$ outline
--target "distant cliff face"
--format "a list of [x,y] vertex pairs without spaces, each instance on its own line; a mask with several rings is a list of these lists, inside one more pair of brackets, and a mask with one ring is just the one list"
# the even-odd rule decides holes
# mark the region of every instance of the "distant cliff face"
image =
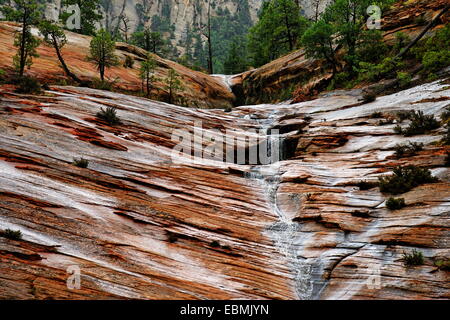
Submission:
[[[102,8],[104,15],[104,19],[103,23],[106,28],[112,31],[116,30],[121,21],[121,17],[126,17],[129,21],[128,25],[130,33],[145,26],[151,26],[153,30],[158,29],[163,32],[164,36],[169,39],[172,45],[182,54],[184,53],[184,47],[182,44],[187,34],[188,30],[199,28],[207,23],[208,15],[208,0],[102,0]],[[245,11],[245,14],[249,15],[253,24],[256,20],[258,11],[264,1],[258,0],[211,0],[211,14],[216,15],[219,10],[227,10],[233,15]]]
[[[111,31],[118,30],[119,24],[122,29],[123,27],[122,17],[126,17],[129,21],[128,26],[130,34],[140,28],[147,26],[152,26],[152,29],[160,29],[178,51],[180,55],[184,54],[185,49],[183,43],[187,36],[188,30],[199,29],[207,23],[208,15],[208,0],[102,0],[101,2],[104,19],[102,23],[105,27]],[[233,16],[240,13],[245,16],[249,16],[252,24],[256,22],[258,13],[265,0],[211,0],[211,13],[214,17],[221,10],[228,10]],[[310,18],[314,19],[317,12],[322,12],[330,0],[297,0],[304,15]],[[59,11],[61,6],[61,0],[54,0],[47,4],[49,11]]]
[[309,18],[314,19],[319,16],[332,1],[333,0],[298,0],[302,9],[304,15]]

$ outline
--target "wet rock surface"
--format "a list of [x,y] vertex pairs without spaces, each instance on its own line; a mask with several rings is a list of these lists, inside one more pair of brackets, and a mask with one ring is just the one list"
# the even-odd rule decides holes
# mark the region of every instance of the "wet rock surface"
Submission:
[[[370,115],[377,110],[385,116],[400,110],[418,110],[438,116],[450,102],[448,84],[435,82],[379,98],[375,102],[361,105],[356,94],[344,92],[293,105],[263,105],[239,107],[231,111],[190,109],[121,94],[76,87],[52,87],[42,96],[17,95],[6,86],[0,89],[0,228],[22,231],[21,241],[0,237],[0,297],[23,299],[311,299],[426,299],[450,297],[448,271],[437,269],[434,261],[449,259],[450,174],[444,163],[446,147],[435,143],[441,139],[444,129],[440,128],[425,135],[407,138],[393,133],[394,124],[380,126]],[[174,129],[193,131],[200,120],[203,134],[231,132],[237,138],[250,129],[279,128],[282,139],[291,141],[288,159],[268,165],[242,165],[209,160],[202,163],[193,162],[183,155],[172,156],[173,147],[179,142],[171,140]],[[375,181],[398,164],[412,164],[429,167],[440,182],[420,186],[402,195],[408,206],[392,212],[385,207],[385,196],[376,188],[361,190],[355,185],[362,180]],[[424,142],[425,148],[414,157],[394,158],[394,145],[409,141]],[[104,106],[115,106],[122,123],[112,127],[95,118],[95,114]],[[405,267],[401,254],[419,249],[425,257],[423,266]],[[81,271],[80,289],[68,289],[67,282],[73,265]],[[79,168],[71,162],[81,156],[89,161],[88,168]]]

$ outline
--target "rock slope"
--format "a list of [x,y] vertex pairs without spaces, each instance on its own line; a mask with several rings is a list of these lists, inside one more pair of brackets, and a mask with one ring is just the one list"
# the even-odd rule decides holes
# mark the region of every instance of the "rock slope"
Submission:
[[[408,139],[393,133],[393,124],[380,126],[369,116],[377,110],[386,117],[398,110],[418,110],[437,115],[449,104],[450,92],[448,84],[435,82],[383,97],[365,105],[358,103],[360,91],[336,92],[312,101],[289,105],[264,105],[240,107],[231,111],[189,109],[116,93],[73,87],[53,87],[41,96],[15,95],[7,85],[0,89],[0,228],[22,231],[21,241],[0,237],[0,299],[271,299],[449,299],[450,295],[448,272],[435,267],[435,260],[449,260],[450,171],[444,165],[445,149],[432,143],[441,139],[443,129]],[[268,165],[243,165],[213,161],[196,163],[181,155],[172,158],[174,129],[193,131],[201,120],[203,135],[231,130],[234,136],[241,136],[251,129],[279,128],[287,147],[285,160]],[[396,212],[385,209],[385,196],[376,188],[364,191],[355,186],[362,180],[375,180],[400,162],[429,167],[440,182],[419,187],[403,195],[409,206]],[[425,142],[425,149],[414,157],[397,159],[393,156],[395,144],[409,140]],[[113,128],[96,118],[95,113],[107,106],[115,106],[122,123]],[[424,265],[406,268],[401,255],[413,249],[420,249],[426,259]],[[79,289],[69,289],[67,285],[74,268],[80,270],[81,281]],[[89,159],[87,169],[72,165],[73,158]]]
[[[164,80],[167,76],[170,69],[174,69],[180,76],[184,90],[175,93],[176,98],[186,106],[201,108],[232,108],[235,97],[223,83],[218,79],[200,72],[191,70],[181,65],[154,55],[157,63],[156,77],[160,79],[154,85],[155,87],[152,92],[152,97],[165,102],[168,98],[168,92]],[[120,64],[107,70],[106,74],[107,80],[113,83],[114,87],[122,91],[136,94],[142,91],[142,82],[139,76],[140,63],[146,56],[146,52],[139,48],[123,43],[116,43],[116,54],[119,58]],[[80,79],[92,81],[100,77],[94,65],[87,59],[89,52],[90,37],[66,31],[68,43],[62,50],[63,57],[69,67]],[[37,50],[40,57],[33,59],[34,63],[27,73],[38,78],[44,83],[66,83],[68,80],[59,64],[59,61],[53,48],[42,44]],[[0,68],[13,73],[12,66],[13,57],[18,49],[13,46],[14,40],[14,33],[19,29],[17,24],[6,22],[0,22],[0,54],[2,58],[0,62]],[[135,61],[133,68],[126,68],[122,65],[127,55]],[[39,37],[38,31],[33,28],[33,33]]]

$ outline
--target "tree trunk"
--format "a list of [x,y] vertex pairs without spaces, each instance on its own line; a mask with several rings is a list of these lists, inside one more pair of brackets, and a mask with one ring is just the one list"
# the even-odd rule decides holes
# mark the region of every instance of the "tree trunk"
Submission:
[[405,48],[398,54],[394,57],[394,60],[399,58],[403,56],[405,54],[427,33],[427,31],[431,29],[438,20],[444,14],[450,9],[450,5],[447,5],[435,18],[430,21],[430,22],[418,36]]
[[20,47],[20,51],[19,72],[19,76],[23,78],[25,67],[27,55],[26,57],[26,35],[28,26],[27,21],[27,16],[28,18],[27,11],[23,13],[23,17],[22,24],[23,22],[22,29],[22,37]]
[[105,69],[103,65],[101,65],[100,68],[100,76],[102,83],[104,80],[104,75]]
[[319,8],[320,2],[319,0],[315,0],[315,21],[316,23],[319,19]]
[[172,104],[172,85],[170,85],[169,92],[169,102],[167,103]]
[[82,83],[82,81],[74,74],[70,71],[64,60],[62,56],[56,40],[54,36],[55,35],[52,35],[53,43],[55,49],[59,60],[63,69],[67,76],[68,76],[78,83]]
[[286,26],[290,52],[291,51],[294,49],[293,37],[291,33],[291,27],[289,23],[289,19],[287,10],[286,6],[284,6],[283,10],[284,12],[285,27]]
[[211,25],[210,8],[211,10],[210,0],[208,2],[208,52],[209,56],[208,65],[208,70],[210,74],[213,74],[213,69],[212,52],[211,33]]

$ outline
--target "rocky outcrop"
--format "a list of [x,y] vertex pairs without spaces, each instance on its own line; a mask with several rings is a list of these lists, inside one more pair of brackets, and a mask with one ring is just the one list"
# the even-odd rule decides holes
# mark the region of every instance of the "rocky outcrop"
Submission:
[[[173,69],[180,75],[184,90],[176,93],[176,98],[182,105],[201,108],[231,108],[234,102],[234,96],[229,89],[221,80],[203,73],[191,70],[181,65],[154,55],[158,66],[155,76],[160,79],[155,83],[151,98],[158,100],[166,101],[168,97],[168,91],[164,82],[169,70]],[[133,93],[140,94],[142,87],[139,71],[141,61],[145,58],[146,52],[139,48],[123,43],[117,43],[116,55],[120,58],[120,64],[107,70],[106,75],[109,81],[113,82],[113,86],[118,90]],[[66,31],[68,42],[62,50],[63,57],[72,71],[81,79],[91,81],[99,77],[95,65],[88,61],[90,37]],[[67,83],[68,80],[59,64],[55,51],[52,47],[41,45],[37,51],[41,57],[33,59],[34,63],[27,73],[38,78],[44,83],[52,84],[57,83]],[[0,61],[0,68],[12,72],[12,61],[17,49],[13,46],[14,40],[14,32],[18,30],[18,26],[14,23],[0,22],[0,53],[2,57]],[[125,68],[123,64],[127,55],[135,61],[133,68]],[[34,34],[38,36],[38,31],[34,29]]]
[[[306,57],[304,51],[301,49],[273,61],[261,67],[247,72],[237,77],[234,90],[237,95],[237,99],[248,104],[253,104],[285,101],[292,98],[295,103],[316,97],[319,92],[326,88],[332,76],[331,71],[324,68],[323,63]],[[396,2],[390,10],[382,14],[381,29],[386,42],[392,44],[395,39],[395,33],[402,31],[412,39],[422,32],[425,24],[438,14],[447,5],[447,1],[443,0],[435,1],[415,0],[406,2]],[[450,15],[448,12],[441,17],[441,21],[428,33],[431,34],[449,21]]]
[[[0,228],[22,231],[22,240],[0,237],[0,297],[20,299],[237,299],[363,299],[450,299],[448,272],[435,266],[436,260],[449,260],[449,227],[450,171],[444,167],[445,148],[436,143],[442,136],[442,127],[426,135],[409,138],[393,134],[394,124],[379,125],[370,115],[376,110],[386,117],[399,110],[418,110],[437,115],[450,103],[448,84],[436,82],[383,97],[369,104],[359,104],[360,91],[336,92],[315,100],[291,105],[240,106],[227,114],[220,110],[194,110],[116,93],[73,87],[52,87],[42,96],[15,95],[6,85],[0,89]],[[216,136],[229,131],[234,137],[242,137],[251,129],[265,129],[258,134],[263,136],[268,128],[278,128],[282,137],[291,147],[285,160],[268,165],[243,165],[215,161],[191,162],[186,155],[173,154],[173,147],[181,141],[172,138],[175,129]],[[423,185],[403,194],[408,207],[392,212],[385,207],[385,196],[376,188],[361,191],[356,185],[362,180],[372,181],[389,172],[396,164],[414,164],[430,168],[440,182]],[[395,145],[409,140],[426,143],[424,150],[412,157],[397,159],[393,156]],[[115,106],[122,123],[113,128],[94,116],[104,106]],[[419,249],[425,257],[423,266],[405,267],[401,254]],[[81,274],[80,288],[67,286],[77,269]],[[89,159],[88,168],[80,168],[72,164],[73,158]]]

